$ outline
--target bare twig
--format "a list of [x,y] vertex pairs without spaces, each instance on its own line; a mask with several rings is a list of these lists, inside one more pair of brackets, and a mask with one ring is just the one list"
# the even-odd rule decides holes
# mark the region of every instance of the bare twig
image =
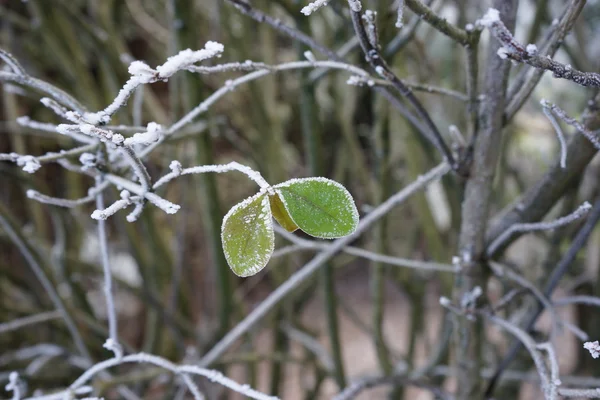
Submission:
[[56,319],[61,317],[63,315],[58,311],[50,311],[34,315],[21,318],[4,323],[0,324],[0,334],[16,330],[21,328],[27,326],[44,322]]
[[490,9],[484,17],[478,21],[481,25],[488,28],[493,36],[503,45],[498,51],[498,56],[504,59],[508,58],[514,61],[525,63],[536,68],[553,72],[554,77],[566,79],[586,87],[600,87],[600,74],[591,72],[582,72],[575,69],[570,65],[565,65],[553,60],[548,56],[539,55],[536,45],[531,45],[524,46],[515,39],[499,17],[498,11],[494,9]]
[[354,29],[367,60],[379,75],[388,80],[401,95],[407,99],[428,127],[434,139],[433,143],[446,159],[454,170],[459,170],[459,166],[436,126],[433,122],[429,114],[418,99],[414,95],[398,78],[391,70],[380,53],[378,46],[370,42],[367,32],[363,23],[361,12],[352,10],[352,2],[348,0],[351,7],[351,15]]
[[585,202],[572,213],[549,222],[523,223],[513,225],[494,240],[488,247],[486,251],[488,255],[494,254],[513,234],[517,232],[521,233],[547,230],[551,230],[567,224],[569,224],[584,217],[588,214],[592,207],[590,203]]

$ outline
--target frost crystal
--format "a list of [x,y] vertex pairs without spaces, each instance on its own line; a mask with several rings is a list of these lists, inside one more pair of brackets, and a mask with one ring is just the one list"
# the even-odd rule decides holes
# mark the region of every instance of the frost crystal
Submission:
[[600,345],[598,341],[593,341],[595,342],[588,342],[584,343],[583,347],[590,352],[591,356],[595,359],[600,357]]
[[40,163],[34,156],[29,155],[25,155],[17,158],[16,163],[17,161],[17,165],[23,167],[22,170],[31,174],[35,173],[37,170],[41,168],[41,164]]
[[480,19],[477,22],[478,25],[489,28],[491,26],[495,23],[500,22],[500,18],[498,9],[490,8],[484,16]]
[[329,0],[317,0],[313,2],[302,8],[301,13],[305,15],[306,16],[308,16],[322,7],[328,4]]

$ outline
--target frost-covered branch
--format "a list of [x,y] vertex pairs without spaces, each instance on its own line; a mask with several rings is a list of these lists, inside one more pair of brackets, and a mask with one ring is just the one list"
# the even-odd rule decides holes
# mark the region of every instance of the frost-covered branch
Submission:
[[310,16],[310,15],[328,4],[330,0],[317,0],[310,3],[306,6],[302,8],[301,13],[305,15],[306,16]]
[[444,18],[438,16],[430,7],[418,0],[406,0],[406,4],[414,13],[418,15],[440,32],[463,45],[467,45],[471,44],[469,35],[465,30],[461,29],[450,23]]
[[553,113],[557,117],[569,125],[574,127],[578,131],[582,134],[593,144],[595,148],[600,150],[600,139],[597,133],[589,130],[581,123],[573,118],[569,117],[566,112],[554,104],[550,103],[543,99],[540,102],[543,108],[549,112]]
[[500,19],[498,10],[490,8],[486,14],[478,21],[476,25],[487,28],[490,32],[503,46],[498,52],[498,56],[504,59],[510,59],[516,62],[524,63],[539,69],[551,71],[554,77],[566,79],[574,82],[582,86],[591,87],[600,87],[600,74],[591,72],[582,72],[575,69],[569,64],[566,65],[553,60],[548,56],[539,55],[537,47],[533,44],[529,44],[525,46],[518,42]]
[[[356,247],[350,246],[342,248],[341,252],[373,261],[401,267],[411,268],[422,271],[429,271],[448,272],[453,273],[457,271],[455,266],[433,262],[416,260],[384,255],[380,254]],[[332,244],[324,242],[304,239],[290,233],[275,224],[274,228],[277,233],[294,244],[294,250],[311,249],[321,251],[327,250]],[[290,248],[287,252],[293,251]]]
[[224,49],[222,44],[216,42],[208,41],[203,49],[195,51],[189,49],[183,50],[173,56],[169,57],[165,63],[153,69],[141,61],[135,61],[131,63],[128,70],[131,76],[117,95],[111,104],[103,110],[96,113],[87,113],[83,115],[84,119],[92,125],[96,125],[100,123],[105,124],[109,122],[112,115],[125,105],[128,99],[131,95],[139,86],[150,83],[167,80],[179,70],[183,70],[198,62],[220,56]]
[[530,232],[555,229],[556,228],[565,225],[582,218],[592,209],[591,203],[585,202],[572,213],[549,222],[525,223],[515,224],[510,227],[495,239],[489,246],[487,250],[487,254],[494,254],[496,250],[502,246],[515,232]]
[[[136,353],[138,354],[127,355],[120,358],[112,358],[98,363],[92,366],[70,385],[67,390],[54,394],[55,398],[62,398],[74,394],[96,375],[101,372],[113,367],[129,363],[150,364],[164,369],[182,377],[188,377],[185,381],[196,400],[203,399],[198,389],[189,377],[191,375],[195,375],[204,377],[213,382],[217,383],[245,396],[255,399],[262,400],[274,400],[278,397],[269,396],[255,390],[246,385],[242,385],[226,377],[217,371],[202,368],[192,365],[177,365],[163,358],[157,356],[144,353]],[[34,396],[26,400],[47,400],[47,396]]]
[[567,146],[565,136],[559,123],[545,100],[541,100],[542,108],[544,115],[548,118],[556,133],[559,141],[561,154],[560,159],[560,164],[561,168],[566,169],[567,150]]
[[88,192],[87,196],[83,198],[73,200],[60,198],[52,197],[42,194],[35,190],[31,189],[26,192],[27,197],[34,200],[38,201],[42,203],[49,204],[61,207],[70,208],[76,207],[94,201],[98,193],[103,191],[110,186],[110,182],[102,182],[101,185],[92,187]]
[[55,162],[61,159],[78,155],[92,150],[96,148],[97,144],[96,143],[79,147],[69,150],[62,150],[58,153],[54,152],[49,152],[42,156],[22,155],[15,153],[0,153],[0,161],[10,161],[15,163],[23,169],[23,171],[30,173],[34,173],[41,168],[43,163]]
[[178,161],[172,161],[170,164],[171,173],[166,175],[161,178],[154,184],[153,189],[154,190],[176,178],[183,175],[198,174],[211,172],[216,173],[223,173],[233,171],[237,171],[242,173],[259,185],[260,189],[268,189],[270,186],[259,172],[236,162],[231,162],[227,164],[215,165],[206,165],[188,168],[184,169]]
[[[108,252],[108,241],[106,231],[106,227],[105,218],[97,218],[98,238],[100,246],[101,261],[102,265],[104,280],[103,290],[105,298],[108,320],[109,336],[104,346],[106,348],[114,353],[116,359],[123,357],[123,351],[118,339],[118,325],[112,290],[112,277]],[[102,192],[98,192],[96,196],[96,205],[97,209],[104,209],[104,197]],[[96,186],[101,186],[104,180],[101,174],[96,177]]]
[[46,312],[21,318],[0,324],[0,334],[19,329],[26,326],[40,323],[56,319],[61,317],[60,312],[56,311],[50,311]]

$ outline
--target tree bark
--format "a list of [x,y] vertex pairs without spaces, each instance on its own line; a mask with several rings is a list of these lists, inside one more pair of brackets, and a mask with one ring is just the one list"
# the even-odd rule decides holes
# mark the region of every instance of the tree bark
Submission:
[[[453,293],[453,303],[459,304],[478,286],[485,290],[485,275],[482,263],[485,253],[485,236],[489,215],[489,208],[493,182],[499,154],[508,79],[511,64],[502,59],[496,54],[501,45],[493,39],[489,45],[487,57],[488,63],[486,69],[483,91],[485,98],[481,106],[479,116],[479,129],[476,133],[473,152],[473,162],[466,185],[462,210],[462,222],[459,243],[459,255],[461,266],[461,273],[456,276]],[[482,335],[481,323],[468,320],[465,316],[456,315],[454,319],[454,352],[456,373],[458,384],[456,396],[457,400],[476,399],[481,398],[482,382],[480,378]],[[494,0],[492,7],[499,10],[501,19],[510,31],[514,30],[518,0]]]

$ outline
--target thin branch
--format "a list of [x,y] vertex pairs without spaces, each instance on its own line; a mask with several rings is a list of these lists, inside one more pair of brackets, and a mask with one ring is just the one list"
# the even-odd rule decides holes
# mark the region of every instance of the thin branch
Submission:
[[485,318],[499,326],[510,333],[517,338],[522,345],[527,349],[533,360],[540,378],[540,382],[547,399],[555,399],[549,396],[556,392],[556,384],[550,380],[546,364],[542,357],[537,349],[538,344],[535,341],[528,333],[515,325],[494,315],[484,314]]
[[60,312],[69,332],[73,339],[76,347],[81,355],[90,360],[90,355],[85,345],[82,337],[75,323],[64,304],[61,298],[43,269],[20,234],[13,228],[13,224],[7,218],[7,214],[2,204],[0,204],[0,225],[5,232],[21,253],[46,292],[51,301],[56,309]]
[[242,173],[259,185],[260,189],[267,189],[271,187],[262,176],[260,173],[244,165],[235,162],[231,162],[227,164],[215,165],[205,165],[187,168],[183,169],[181,165],[178,161],[171,161],[170,168],[172,172],[162,177],[154,184],[153,189],[154,190],[176,178],[183,175],[198,174],[211,172],[216,173],[223,173],[233,171],[237,171]]
[[[274,18],[252,7],[250,3],[245,0],[227,0],[227,2],[233,5],[244,14],[261,23],[265,23],[295,40],[304,44],[326,56],[332,60],[338,61],[342,61],[341,57],[331,50],[320,44],[310,37],[299,31],[286,25],[279,19]],[[411,113],[407,109],[390,91],[382,87],[374,86],[373,89],[388,99],[391,103],[409,122],[415,126],[420,133],[437,146],[437,141],[433,132],[425,126]],[[350,9],[355,13],[360,12],[362,6],[359,0],[349,0]],[[444,154],[452,154],[449,152]]]
[[[108,241],[106,231],[106,223],[104,219],[99,219],[97,223],[98,229],[98,238],[100,245],[100,250],[104,280],[103,290],[105,297],[108,319],[109,336],[107,341],[105,347],[113,352],[116,358],[121,358],[123,355],[123,350],[118,339],[118,320],[116,315],[112,289],[112,279],[108,251]],[[104,209],[104,197],[101,191],[96,196],[96,205],[97,209]],[[103,179],[102,175],[96,176],[96,186],[102,185]]]
[[[555,54],[563,42],[565,37],[575,23],[584,7],[586,0],[571,0],[559,14],[558,23],[552,25],[545,41],[538,46],[540,51],[551,57]],[[545,70],[534,68],[528,69],[524,69],[519,73],[512,83],[508,95],[509,101],[506,108],[505,115],[505,121],[509,121],[519,110],[530,96],[542,77]]]
[[566,306],[574,304],[579,304],[596,307],[600,307],[600,299],[599,297],[583,295],[575,295],[577,296],[572,296],[560,298],[553,301],[554,306],[558,307],[562,306]]
[[[451,151],[443,139],[439,131],[430,116],[421,103],[414,95],[398,78],[391,70],[380,53],[378,48],[371,43],[362,21],[362,16],[359,11],[352,10],[351,15],[354,29],[367,60],[376,72],[392,83],[394,87],[402,96],[406,98],[426,124],[434,138],[433,143],[451,165],[452,169],[457,170],[459,166],[454,158]],[[352,9],[352,0],[348,0]]]
[[73,208],[94,201],[96,198],[97,194],[103,191],[110,186],[110,182],[102,182],[102,184],[94,187],[89,190],[88,196],[78,199],[73,200],[60,198],[52,197],[42,194],[35,190],[31,189],[26,192],[27,197],[34,200],[38,201],[42,203],[49,204],[61,207],[69,208]]
[[498,56],[504,59],[510,59],[517,62],[524,63],[539,69],[544,70],[551,71],[554,77],[566,79],[585,87],[600,87],[600,74],[591,72],[582,72],[575,69],[570,65],[566,65],[553,60],[548,56],[539,55],[536,45],[531,45],[524,46],[515,39],[500,19],[498,11],[494,9],[489,9],[486,15],[479,21],[480,25],[488,28],[491,34],[504,46],[498,51]]
[[[416,260],[384,255],[356,247],[349,246],[342,248],[341,252],[366,259],[376,262],[380,262],[385,264],[415,269],[422,271],[433,271],[454,273],[458,271],[455,266],[439,263]],[[325,251],[332,245],[321,241],[306,240],[299,237],[288,232],[279,226],[274,226],[275,231],[283,237],[296,245],[291,247],[295,249],[309,249]],[[285,251],[288,252],[292,251],[292,249]]]
[[519,233],[539,231],[556,229],[561,226],[571,223],[584,217],[589,213],[592,208],[591,204],[586,201],[572,213],[549,222],[523,223],[515,224],[513,225],[500,235],[488,246],[487,253],[489,255],[494,254],[498,249],[504,245],[506,241],[512,237],[514,233],[520,232]]
[[0,324],[0,334],[12,331],[17,330],[23,327],[36,324],[53,320],[62,317],[62,314],[58,311],[49,311],[38,314],[17,319],[4,323]]
[[437,399],[449,400],[454,398],[438,387],[430,385],[414,380],[408,378],[402,375],[397,375],[395,376],[379,376],[361,379],[346,388],[335,396],[332,400],[350,400],[355,398],[361,394],[364,391],[375,387],[387,385],[396,386],[414,386],[431,392],[435,397]]
[[589,130],[583,124],[567,115],[566,112],[557,106],[542,99],[541,103],[544,108],[549,111],[569,125],[570,125],[577,129],[581,133],[593,144],[596,149],[600,149],[600,139],[596,133]]
[[[580,249],[584,246],[600,218],[600,200],[595,202],[589,216],[584,225],[580,228],[572,242],[570,247],[555,267],[544,288],[544,295],[549,298],[575,258]],[[510,364],[521,348],[522,343],[516,342],[509,350],[489,382],[485,394],[486,396],[491,397],[496,385],[505,369],[507,369]],[[539,303],[536,308],[526,319],[525,330],[528,331],[532,328],[544,309]]]
[[420,16],[433,27],[450,38],[463,45],[469,45],[471,42],[468,32],[455,26],[447,21],[446,19],[440,17],[430,8],[419,0],[406,0],[406,5],[416,14]]
[[[218,371],[209,370],[192,365],[183,365],[179,366],[163,358],[153,355],[142,353],[138,353],[117,358],[113,358],[94,365],[86,371],[76,380],[70,385],[68,390],[64,391],[63,395],[71,392],[79,388],[85,384],[97,374],[109,368],[128,363],[152,364],[181,376],[198,375],[220,384],[236,392],[249,397],[260,400],[273,400],[278,398],[263,394],[245,385],[241,385],[234,381],[224,376]],[[199,392],[190,388],[196,395],[195,399],[200,399],[203,397],[198,397]],[[39,400],[39,398],[34,397],[27,400]],[[188,380],[186,383],[192,382]]]
[[567,152],[567,146],[565,136],[559,123],[549,107],[548,107],[546,102],[542,99],[542,110],[544,114],[549,120],[554,129],[558,139],[559,140],[561,156],[560,157],[560,165],[562,169],[566,168]]
[[0,71],[0,82],[7,82],[16,83],[42,92],[50,96],[61,104],[74,110],[80,113],[84,113],[86,110],[84,106],[71,96],[65,92],[46,82],[30,76],[28,75],[22,75],[4,71]]

